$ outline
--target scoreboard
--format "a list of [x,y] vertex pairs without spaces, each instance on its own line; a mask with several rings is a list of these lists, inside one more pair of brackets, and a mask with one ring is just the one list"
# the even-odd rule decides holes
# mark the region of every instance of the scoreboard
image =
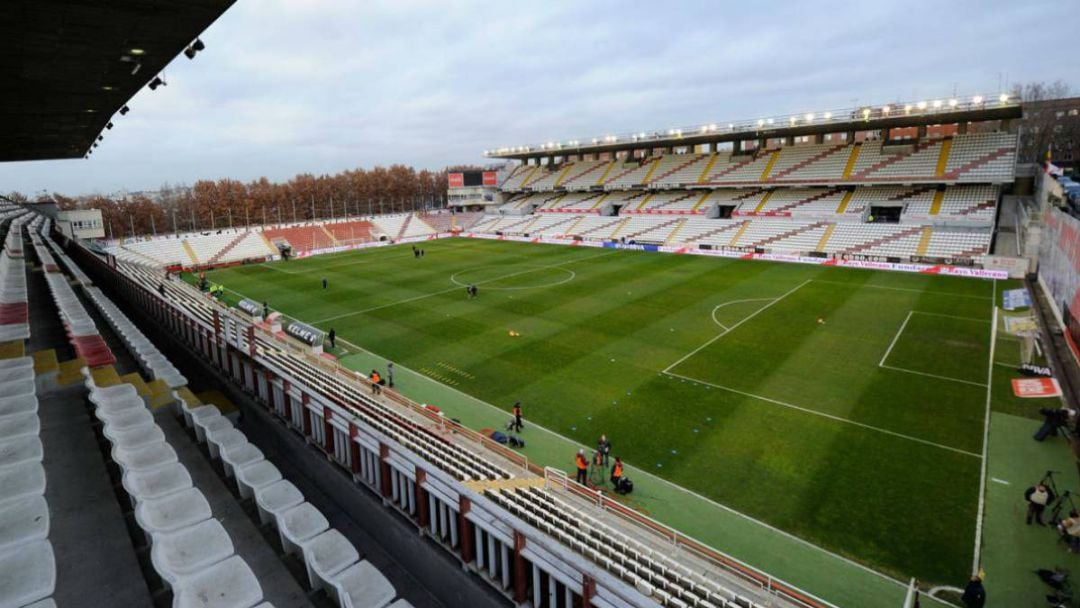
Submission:
[[464,172],[454,172],[448,174],[448,188],[473,187],[493,187],[497,186],[497,179],[495,171],[468,171]]

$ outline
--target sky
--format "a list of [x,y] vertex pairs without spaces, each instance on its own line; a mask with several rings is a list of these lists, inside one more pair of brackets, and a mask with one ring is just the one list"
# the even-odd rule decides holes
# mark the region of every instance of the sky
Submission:
[[298,173],[328,174],[347,169],[399,163],[432,170],[455,164],[484,163],[484,149],[695,125],[892,102],[975,94],[993,95],[1014,82],[1063,80],[1080,93],[1080,62],[1066,60],[1064,38],[1058,45],[1060,2],[979,0],[881,2],[559,1],[508,0],[501,2],[405,0],[240,0],[200,36],[207,48],[192,61],[180,54],[163,72],[168,86],[139,92],[90,159],[0,163],[0,192],[87,194],[158,189],[162,184],[190,184],[199,179],[285,180]]

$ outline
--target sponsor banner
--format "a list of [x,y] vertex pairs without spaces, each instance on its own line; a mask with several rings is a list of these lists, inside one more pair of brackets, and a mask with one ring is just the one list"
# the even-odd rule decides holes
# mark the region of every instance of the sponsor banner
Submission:
[[262,311],[262,307],[258,303],[248,299],[242,299],[238,304],[238,308],[253,317],[259,317]]
[[1018,371],[1023,374],[1029,376],[1052,377],[1052,370],[1048,367],[1035,365],[1028,363],[1021,366]]
[[1057,209],[1051,207],[1043,214],[1044,226],[1040,241],[1039,264],[1039,279],[1044,285],[1058,312],[1075,358],[1080,362],[1080,350],[1074,345],[1080,341],[1080,303],[1080,221]]
[[1030,295],[1026,289],[1022,289],[1007,290],[1003,292],[1003,309],[1011,311],[1020,308],[1026,308],[1031,307],[1031,302]]
[[497,173],[493,171],[486,171],[482,173],[482,186],[497,186]]
[[602,247],[606,248],[628,250],[655,252],[660,251],[660,246],[652,244],[625,244],[608,241],[602,243]]
[[464,173],[448,173],[448,187],[454,188],[455,187],[464,187]]
[[1057,380],[1053,378],[1018,378],[1011,381],[1015,396],[1022,398],[1036,398],[1059,397],[1062,395],[1061,389]]
[[1034,316],[1014,317],[1001,315],[1005,318],[1005,327],[1007,332],[1013,334],[1021,334],[1037,332],[1037,324]]
[[317,345],[322,343],[324,339],[324,335],[322,331],[306,324],[295,321],[290,323],[286,326],[285,331],[289,335],[310,345]]
[[1002,256],[987,255],[982,257],[982,267],[990,269],[998,269],[1008,271],[1011,278],[1023,278],[1028,272],[1030,265],[1029,259],[1023,258],[1017,258]]

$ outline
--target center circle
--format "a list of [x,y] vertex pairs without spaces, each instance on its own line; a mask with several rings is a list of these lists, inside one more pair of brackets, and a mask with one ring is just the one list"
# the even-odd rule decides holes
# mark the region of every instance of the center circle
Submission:
[[[466,287],[471,284],[475,284],[482,290],[523,290],[550,287],[564,284],[576,278],[576,274],[572,271],[564,268],[553,266],[541,266],[521,264],[504,264],[476,267],[456,272],[450,278],[451,282],[462,287]],[[499,286],[498,282],[503,280],[528,283],[523,285]]]

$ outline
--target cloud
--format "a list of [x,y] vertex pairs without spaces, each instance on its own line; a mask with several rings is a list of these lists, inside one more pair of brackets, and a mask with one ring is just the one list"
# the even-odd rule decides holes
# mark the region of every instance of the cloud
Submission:
[[87,193],[147,189],[205,178],[286,179],[299,172],[328,173],[352,167],[402,163],[424,168],[479,161],[485,148],[753,118],[765,115],[824,110],[866,103],[995,91],[1006,81],[1063,79],[1080,86],[1080,68],[1073,62],[1047,60],[1054,51],[1040,35],[1047,15],[1061,8],[1049,2],[984,1],[881,3],[818,2],[724,3],[713,2],[525,1],[503,4],[414,0],[263,0],[237,3],[201,37],[208,47],[192,62],[181,56],[165,71],[168,87],[139,93],[90,160],[0,164],[0,191]]

